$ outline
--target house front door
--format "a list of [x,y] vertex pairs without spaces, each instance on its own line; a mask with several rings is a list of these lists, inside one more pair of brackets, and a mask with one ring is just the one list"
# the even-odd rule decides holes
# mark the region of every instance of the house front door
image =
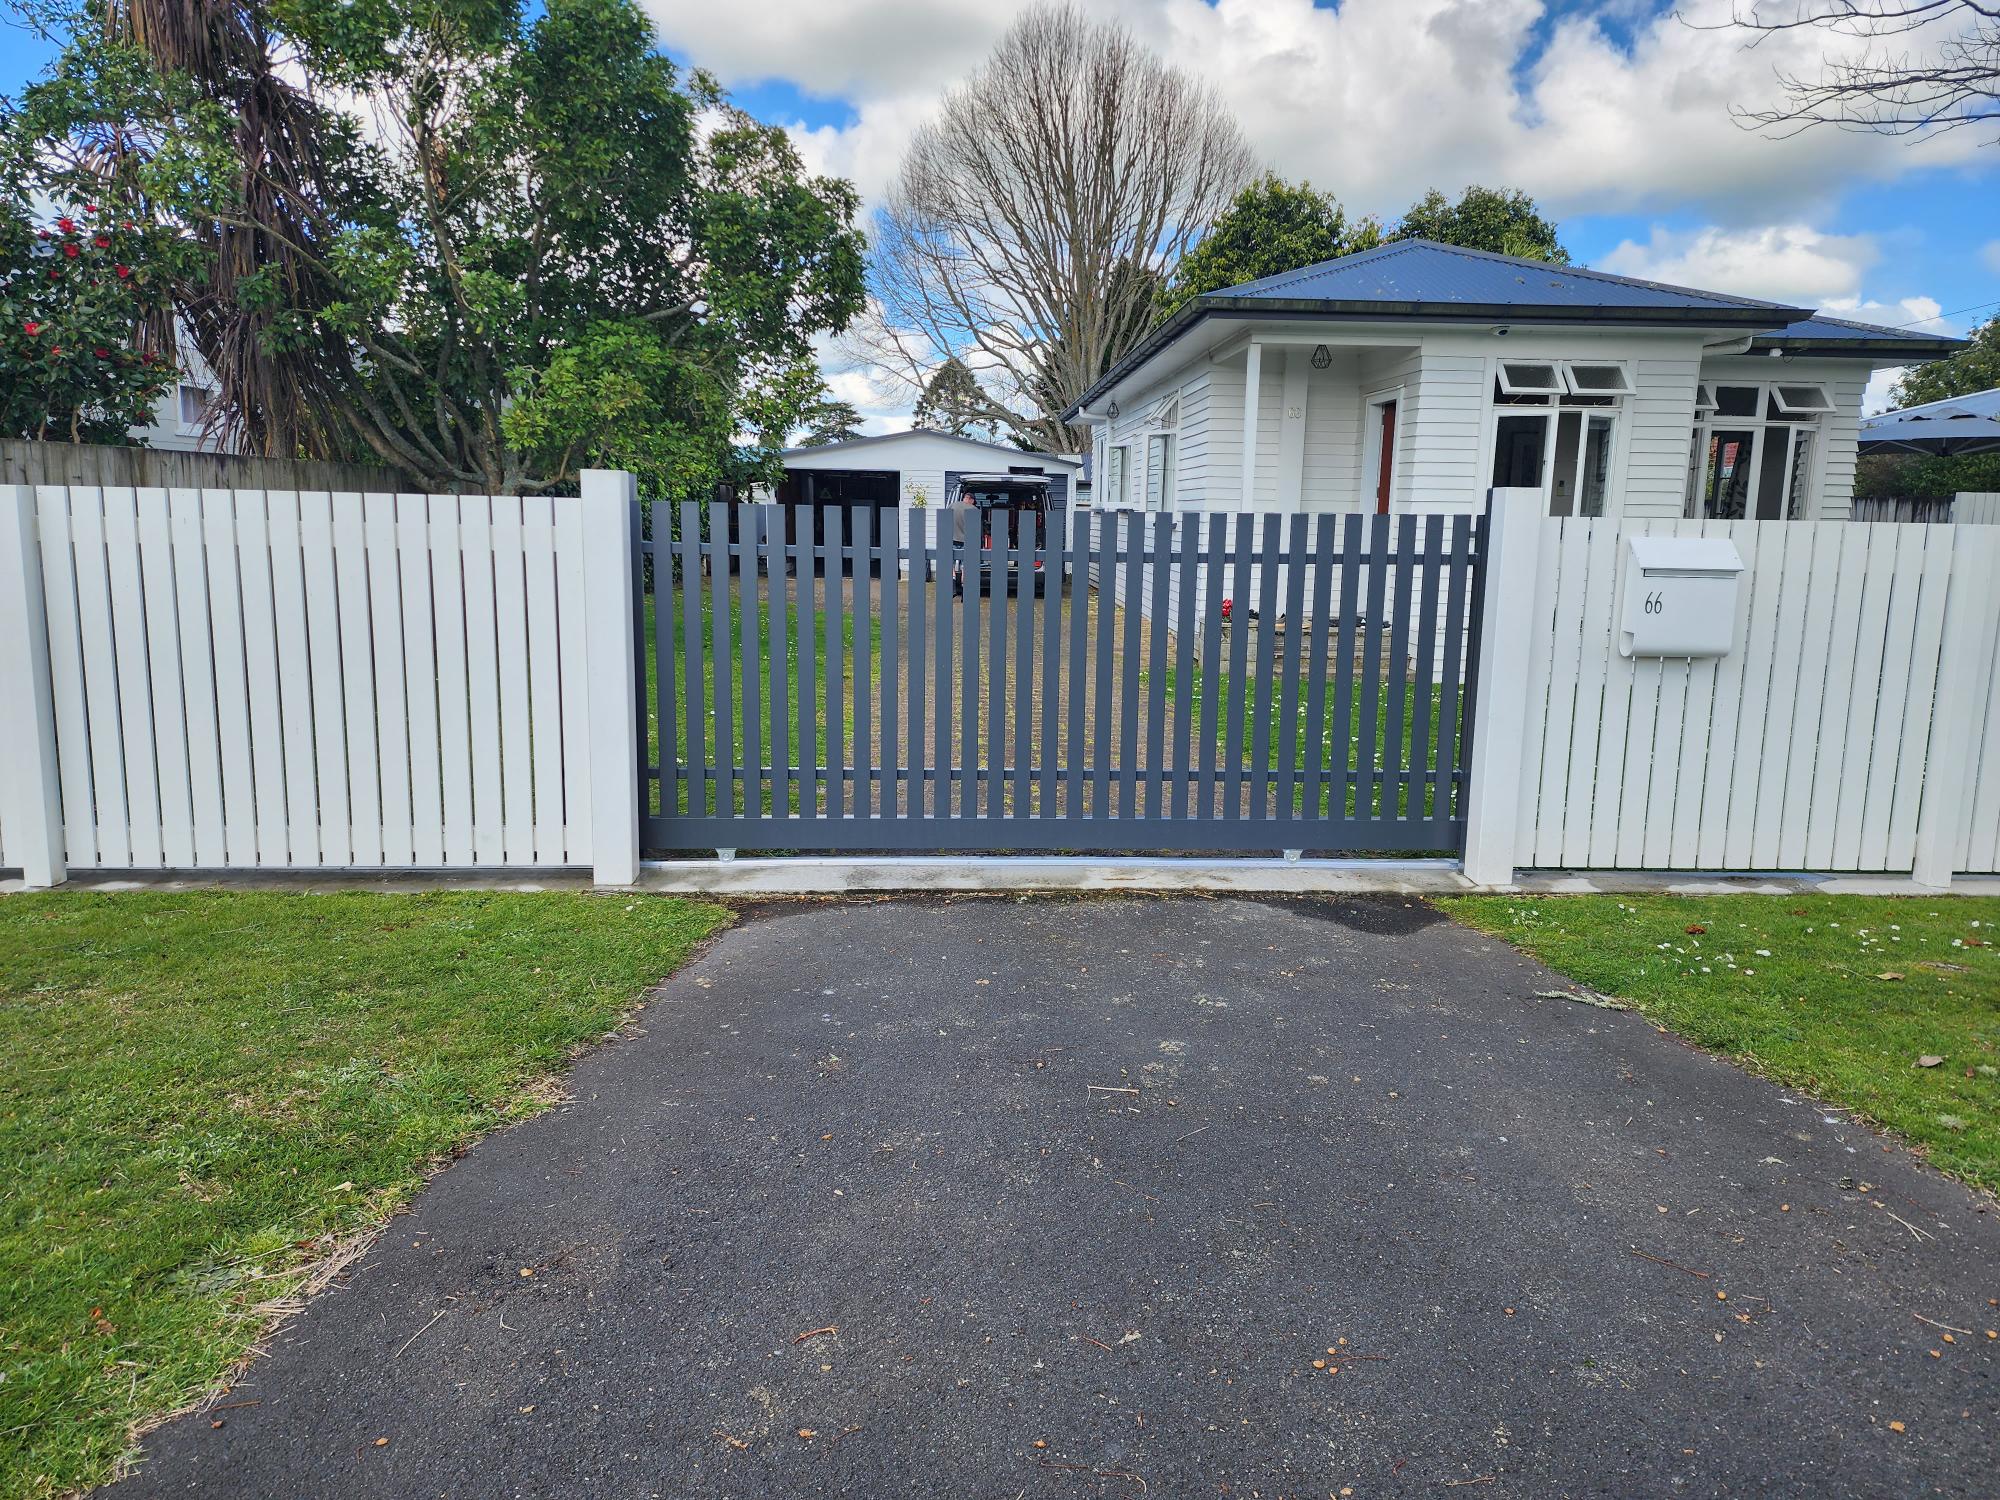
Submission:
[[1380,403],[1379,410],[1378,472],[1375,493],[1377,514],[1387,514],[1390,510],[1390,504],[1397,411],[1397,404],[1394,400]]

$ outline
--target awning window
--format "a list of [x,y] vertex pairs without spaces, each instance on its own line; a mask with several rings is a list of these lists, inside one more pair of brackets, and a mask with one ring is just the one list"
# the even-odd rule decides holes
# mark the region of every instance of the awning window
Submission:
[[1498,382],[1501,392],[1510,395],[1558,395],[1566,391],[1557,362],[1513,361],[1502,361],[1499,369]]

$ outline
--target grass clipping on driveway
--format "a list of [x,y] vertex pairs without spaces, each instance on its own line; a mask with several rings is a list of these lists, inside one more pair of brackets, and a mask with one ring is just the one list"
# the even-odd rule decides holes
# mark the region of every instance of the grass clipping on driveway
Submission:
[[2000,899],[1934,897],[1762,896],[1732,894],[1718,897],[1637,896],[1465,897],[1440,902],[1449,913],[1506,940],[1595,990],[1627,1000],[1653,1020],[1702,1045],[1889,1128],[1926,1149],[1936,1165],[1988,1189],[2000,1191],[2000,946]]
[[183,1405],[226,1376],[278,1310],[343,1243],[408,1197],[432,1163],[494,1125],[535,1112],[555,1096],[550,1081],[578,1046],[610,1032],[646,986],[663,977],[726,918],[720,908],[664,898],[557,893],[330,894],[203,892],[0,896],[0,1439],[0,1495],[57,1495],[108,1478],[136,1423]]

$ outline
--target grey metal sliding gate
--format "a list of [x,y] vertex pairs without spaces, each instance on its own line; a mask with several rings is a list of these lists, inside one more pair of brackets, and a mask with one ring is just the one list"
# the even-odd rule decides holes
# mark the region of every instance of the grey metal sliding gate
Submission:
[[642,846],[649,850],[1456,851],[1463,837],[1483,524],[1475,517],[1076,512],[1038,543],[1033,521],[956,506],[910,515],[909,541],[855,529],[856,515],[828,510],[823,543],[806,533],[787,542],[770,506],[740,505],[731,528],[721,510],[689,503],[637,517]]

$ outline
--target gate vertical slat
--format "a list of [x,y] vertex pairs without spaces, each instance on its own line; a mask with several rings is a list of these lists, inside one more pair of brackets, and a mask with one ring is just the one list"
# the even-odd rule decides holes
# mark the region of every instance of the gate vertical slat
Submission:
[[772,812],[781,817],[791,812],[793,782],[790,721],[792,711],[788,661],[790,632],[784,540],[783,513],[767,506],[767,520],[780,523],[764,529],[760,541],[768,587],[767,629],[770,664],[769,688]]
[[[1309,820],[1321,817],[1321,798],[1331,751],[1326,720],[1326,679],[1330,626],[1333,538],[1338,519],[1320,515],[1313,522],[1311,592],[1307,623],[1309,647],[1308,678],[1305,730],[1308,738],[1302,802],[1302,815]],[[1344,725],[1340,743],[1346,742]]]
[[700,511],[694,501],[680,503],[680,599],[682,622],[683,699],[688,750],[689,814],[698,818],[708,813],[708,759],[706,753],[706,689],[701,636]]
[[1149,585],[1151,625],[1147,667],[1147,692],[1145,816],[1163,818],[1167,812],[1163,802],[1166,743],[1165,723],[1166,693],[1169,678],[1168,627],[1170,610],[1171,546],[1179,519],[1170,512],[1163,512],[1154,520]]
[[1205,819],[1216,816],[1215,791],[1217,772],[1217,727],[1226,676],[1221,645],[1221,595],[1224,579],[1228,516],[1218,513],[1207,516],[1207,549],[1203,565],[1204,590],[1201,658],[1203,679],[1200,714],[1200,773],[1198,817]]
[[1199,532],[1199,515],[1176,517],[1176,546],[1174,567],[1177,584],[1174,679],[1174,735],[1169,816],[1177,819],[1187,816],[1191,770],[1193,669],[1196,641],[1194,625]]
[[1339,622],[1334,669],[1336,686],[1330,753],[1334,766],[1330,817],[1347,818],[1350,793],[1355,796],[1354,815],[1361,814],[1358,800],[1361,747],[1357,724],[1354,691],[1361,602],[1360,561],[1364,528],[1369,524],[1359,515],[1349,515],[1342,525]]
[[1028,817],[1032,809],[1031,785],[1035,663],[1033,626],[1037,593],[1035,563],[1037,554],[1031,513],[1025,513],[1017,519],[1027,531],[1024,547],[1018,533],[1012,552],[1015,574],[1014,614],[1015,638],[1008,706],[1014,718],[1013,816],[1017,821]]
[[1073,510],[1070,551],[1072,572],[1068,602],[1068,670],[1066,674],[1067,749],[1062,768],[1064,816],[1072,821],[1082,818],[1084,810],[1084,764],[1086,689],[1086,650],[1091,596],[1092,538],[1102,527],[1094,513]]
[[819,614],[816,604],[816,573],[815,520],[812,513],[795,510],[792,515],[796,648],[798,667],[796,682],[796,757],[800,815],[805,818],[821,817],[816,673],[819,649]]
[[1450,518],[1451,562],[1448,577],[1443,657],[1445,667],[1440,698],[1436,782],[1433,794],[1433,821],[1442,829],[1453,818],[1459,741],[1459,685],[1467,669],[1465,619],[1467,561],[1474,522],[1468,517]]
[[900,512],[877,512],[877,520],[892,516],[893,534],[878,524],[876,557],[879,565],[882,644],[878,677],[881,702],[879,748],[881,771],[879,815],[885,819],[902,816],[903,752],[900,718],[901,630],[905,591],[902,570]]
[[1042,640],[1037,678],[1032,685],[1040,699],[1040,764],[1037,777],[1037,816],[1046,821],[1055,818],[1061,717],[1061,646],[1060,629],[1064,595],[1066,531],[1059,520],[1045,527],[1042,573]]
[[[646,536],[647,503],[635,500],[629,514],[633,567],[632,620],[635,649],[634,655],[636,720],[640,737],[638,803],[641,819],[650,814],[655,786],[662,788],[661,812],[671,812],[671,805],[665,802],[666,755],[664,749],[664,714],[656,712],[653,699],[667,669],[667,660],[656,655],[649,688],[648,658],[649,642],[645,611],[651,545]],[[661,601],[654,599],[655,635]],[[659,747],[657,766],[651,760],[656,743]]]
[[931,556],[929,533],[930,512],[926,509],[911,514],[910,570],[907,586],[909,601],[908,663],[909,699],[908,755],[910,777],[908,797],[908,816],[919,819],[929,813],[925,769],[930,761],[926,739],[925,690],[929,663],[926,651],[927,626],[933,599]]
[[1130,819],[1137,816],[1138,753],[1141,711],[1139,693],[1141,642],[1140,628],[1143,621],[1145,547],[1149,517],[1145,512],[1133,512],[1120,559],[1124,566],[1124,595],[1123,670],[1118,705],[1120,732],[1118,750],[1119,772],[1119,794],[1118,817]]
[[854,817],[869,817],[875,804],[873,789],[873,613],[872,607],[875,521],[881,512],[872,507],[858,507],[852,510],[848,532],[852,554],[853,685],[852,689],[854,792],[849,804]]
[[1432,691],[1437,671],[1438,585],[1444,517],[1428,516],[1422,522],[1422,568],[1413,693],[1412,732],[1408,757],[1411,769],[1406,778],[1406,816],[1413,820],[1427,819],[1431,812],[1425,805],[1425,791],[1431,780],[1434,726]]
[[980,524],[975,506],[961,506],[957,519],[962,648],[959,717],[960,741],[960,793],[957,806],[960,817],[973,818],[979,815],[981,782],[979,773],[982,764],[978,692],[982,659],[979,619],[981,596],[979,573],[983,565]]
[[843,672],[844,650],[845,568],[844,513],[836,504],[823,512],[826,527],[822,584],[824,633],[823,694],[825,721],[827,818],[836,820],[844,816],[846,800]]
[[[1090,817],[1101,819],[1108,816],[1111,745],[1113,634],[1116,594],[1115,568],[1119,554],[1119,540],[1125,529],[1123,512],[1112,512],[1104,518],[1105,524],[1099,527],[1093,546],[1094,571],[1098,580],[1096,633],[1095,690],[1092,716],[1093,740]],[[1108,561],[1104,550],[1107,533],[1112,540]]]
[[1256,696],[1250,700],[1253,713],[1250,818],[1261,821],[1267,818],[1271,775],[1271,734],[1273,717],[1278,708],[1273,690],[1279,578],[1282,567],[1280,516],[1269,514],[1263,515],[1259,548],[1257,654],[1253,683]]
[[713,502],[704,507],[708,527],[701,549],[707,560],[711,650],[710,679],[715,721],[715,747],[716,815],[728,817],[737,805],[738,768],[734,730],[734,690],[736,634],[730,592],[730,558],[727,512]]
[[[1015,549],[1000,535],[995,534],[982,561],[980,591],[987,596],[987,660],[985,666],[986,693],[984,749],[988,764],[985,804],[988,818],[1003,817],[1006,791],[1006,684],[1008,671],[1006,625],[1009,574],[1015,559]],[[998,513],[992,517],[996,533],[1001,532]]]
[[1303,515],[1293,515],[1287,527],[1285,578],[1285,654],[1282,669],[1282,686],[1277,706],[1279,731],[1277,820],[1288,822],[1294,819],[1293,807],[1298,781],[1301,658],[1311,639],[1304,616],[1308,518]]
[[939,514],[937,529],[937,564],[931,590],[936,610],[936,648],[934,688],[935,747],[933,774],[933,815],[941,820],[954,815],[952,709],[952,672],[954,613],[949,584],[958,550],[963,517],[962,508],[954,507]]
[[1381,662],[1387,638],[1383,618],[1388,560],[1388,543],[1394,519],[1379,515],[1369,520],[1368,598],[1362,628],[1365,636],[1360,684],[1360,730],[1356,737],[1358,765],[1355,817],[1365,819],[1375,815],[1377,753],[1381,744],[1380,708],[1383,694]]
[[1398,518],[1393,577],[1393,600],[1390,651],[1384,664],[1385,684],[1386,749],[1382,787],[1382,815],[1387,819],[1402,816],[1397,789],[1407,781],[1404,721],[1410,686],[1408,667],[1410,630],[1416,579],[1416,516],[1407,514]]
[[1240,512],[1235,518],[1233,555],[1234,561],[1231,597],[1230,645],[1226,700],[1225,756],[1226,764],[1223,785],[1223,817],[1231,821],[1241,819],[1244,765],[1246,694],[1248,690],[1248,650],[1250,626],[1251,564],[1255,533],[1255,516]]
[[650,507],[653,608],[652,636],[655,684],[654,693],[660,768],[660,808],[662,816],[673,817],[679,813],[681,728],[676,710],[677,685],[682,673],[676,641],[676,606],[672,536],[673,509],[669,502],[660,501]]
[[745,504],[739,508],[737,558],[741,619],[741,650],[744,787],[745,808],[753,816],[761,816],[765,810],[763,720],[768,699],[763,643],[764,636],[759,597],[759,565],[765,529],[765,506]]

